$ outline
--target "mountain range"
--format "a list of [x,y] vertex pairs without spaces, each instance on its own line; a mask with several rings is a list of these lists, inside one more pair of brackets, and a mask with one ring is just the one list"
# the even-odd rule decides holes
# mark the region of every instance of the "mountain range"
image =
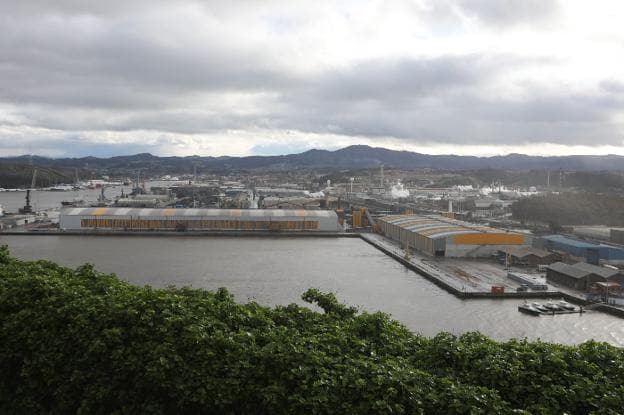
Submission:
[[180,173],[193,171],[194,166],[202,171],[255,170],[284,170],[306,168],[313,169],[322,168],[340,170],[374,168],[382,165],[388,168],[415,169],[467,170],[490,169],[517,170],[521,171],[542,169],[576,171],[624,171],[624,156],[613,155],[536,156],[517,154],[487,157],[448,155],[429,155],[415,152],[399,151],[361,145],[355,145],[333,151],[313,149],[302,153],[275,156],[215,157],[190,156],[184,157],[160,157],[147,153],[107,158],[88,157],[78,158],[50,158],[35,156],[25,156],[0,158],[0,162],[24,164],[31,162],[35,165],[60,168],[73,168],[117,172],[136,169],[146,169],[156,173]]

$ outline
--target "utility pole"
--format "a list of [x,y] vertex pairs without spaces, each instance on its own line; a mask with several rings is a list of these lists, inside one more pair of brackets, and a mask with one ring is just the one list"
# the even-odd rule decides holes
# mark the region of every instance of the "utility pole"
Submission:
[[551,171],[547,170],[547,182],[546,187],[548,191],[550,188],[550,172]]

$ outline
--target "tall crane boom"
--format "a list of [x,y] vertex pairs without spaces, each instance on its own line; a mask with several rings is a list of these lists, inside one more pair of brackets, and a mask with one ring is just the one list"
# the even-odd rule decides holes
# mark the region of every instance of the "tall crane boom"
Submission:
[[37,172],[37,168],[34,168],[31,184],[30,189],[34,189],[35,188]]
[[37,170],[38,169],[34,168],[33,175],[30,188],[26,190],[26,203],[23,208],[19,209],[20,213],[24,213],[28,214],[33,212],[32,206],[30,203],[31,190],[34,189],[36,181]]

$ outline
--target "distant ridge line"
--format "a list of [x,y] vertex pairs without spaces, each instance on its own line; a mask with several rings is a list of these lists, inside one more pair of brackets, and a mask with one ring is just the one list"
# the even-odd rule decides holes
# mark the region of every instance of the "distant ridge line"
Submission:
[[[156,156],[149,153],[101,158],[92,156],[76,158],[50,158],[38,156],[32,156],[33,163],[41,166],[83,168],[88,162],[89,168],[100,169],[117,169],[148,168],[156,165],[174,171],[179,168],[187,169],[191,163],[203,169],[219,171],[228,170],[282,170],[306,168],[353,169],[375,168],[383,164],[386,168],[460,170],[492,169],[515,170],[535,170],[539,169],[581,171],[624,171],[624,156],[612,155],[532,156],[514,153],[502,156],[487,156],[431,155],[408,151],[393,150],[363,145],[354,145],[332,151],[313,149],[301,153],[271,156],[247,156],[243,157],[223,156],[219,157],[203,156]],[[28,163],[31,155],[0,158],[0,162]]]

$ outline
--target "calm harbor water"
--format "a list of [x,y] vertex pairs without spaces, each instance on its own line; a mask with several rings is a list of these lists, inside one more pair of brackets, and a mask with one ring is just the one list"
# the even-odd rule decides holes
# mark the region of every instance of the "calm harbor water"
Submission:
[[[60,209],[62,201],[72,201],[76,199],[91,203],[96,202],[101,193],[101,189],[81,189],[83,190],[61,191],[50,191],[34,190],[31,194],[31,204],[35,211],[39,211],[53,209]],[[10,192],[0,192],[0,203],[6,212],[13,213],[18,212],[18,209],[23,207],[25,203],[26,191],[12,191]],[[109,198],[113,198],[120,195],[122,190],[126,193],[131,191],[131,186],[117,186],[115,187],[107,187],[105,190],[105,197]]]
[[459,300],[398,263],[359,239],[342,238],[230,238],[166,237],[41,236],[0,236],[0,244],[8,244],[13,255],[26,259],[51,259],[71,268],[89,261],[102,271],[115,273],[121,278],[135,284],[162,287],[170,285],[209,288],[227,287],[241,303],[250,300],[269,305],[296,303],[304,304],[299,297],[309,287],[335,292],[341,301],[368,311],[385,311],[414,331],[430,336],[444,330],[456,334],[476,330],[497,339],[526,338],[572,344],[594,338],[624,347],[624,320],[599,312],[588,312],[582,315],[530,316],[517,312],[518,300]]

